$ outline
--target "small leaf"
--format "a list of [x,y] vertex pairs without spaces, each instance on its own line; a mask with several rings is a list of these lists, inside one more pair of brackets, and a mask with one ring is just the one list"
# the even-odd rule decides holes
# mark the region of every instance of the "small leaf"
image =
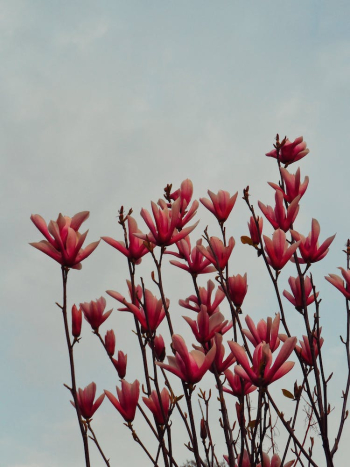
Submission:
[[244,244],[248,244],[252,246],[254,245],[250,237],[246,236],[241,236],[241,242]]
[[252,420],[248,423],[248,427],[250,428],[254,428],[256,424],[256,420]]
[[291,392],[286,389],[282,389],[283,394],[284,396],[293,400],[294,400],[294,396]]

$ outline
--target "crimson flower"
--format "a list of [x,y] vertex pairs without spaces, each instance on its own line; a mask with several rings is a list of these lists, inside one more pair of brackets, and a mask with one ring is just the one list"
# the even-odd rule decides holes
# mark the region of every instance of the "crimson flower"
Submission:
[[113,330],[110,330],[106,332],[105,339],[105,347],[107,352],[109,356],[113,356],[115,352],[115,348],[116,342],[115,334]]
[[191,274],[195,275],[208,273],[216,271],[215,267],[211,265],[210,260],[205,257],[198,249],[197,247],[202,244],[202,239],[197,240],[195,247],[191,251],[191,244],[189,236],[187,236],[176,243],[179,253],[167,251],[167,253],[175,256],[186,261],[188,264],[184,264],[178,261],[174,260],[170,261],[171,264],[185,270]]
[[97,330],[110,315],[112,311],[112,309],[104,313],[106,305],[106,301],[104,297],[101,297],[95,301],[81,303],[80,306],[84,314],[84,317],[95,331]]
[[286,240],[286,236],[284,231],[280,229],[276,229],[271,240],[268,236],[263,236],[265,244],[265,250],[268,256],[267,260],[270,265],[277,271],[282,269],[285,265],[291,258],[298,247],[300,243],[299,241],[289,246]]
[[197,315],[197,319],[195,321],[188,317],[184,316],[183,317],[190,326],[194,335],[199,343],[206,343],[214,337],[216,333],[222,332],[223,333],[228,331],[232,326],[231,322],[227,327],[228,322],[220,312],[215,313],[210,316],[209,315],[205,306],[206,305],[201,305],[201,311]]
[[228,246],[225,247],[222,241],[217,237],[210,237],[210,245],[206,248],[201,245],[197,245],[197,249],[214,265],[216,269],[221,270],[225,268],[227,264],[233,249],[235,245],[235,241],[233,237],[230,238]]
[[47,240],[43,240],[35,243],[30,243],[30,245],[36,248],[49,256],[63,266],[80,270],[82,267],[81,262],[85,259],[95,250],[99,243],[99,241],[91,243],[85,249],[81,249],[87,235],[88,231],[83,234],[79,233],[78,230],[83,222],[89,217],[89,211],[83,211],[71,217],[59,215],[56,222],[51,220],[48,227],[45,221],[40,215],[36,214],[31,216],[31,220],[38,229],[44,235]]
[[125,375],[126,375],[127,359],[127,355],[125,355],[122,351],[118,351],[118,359],[112,358],[112,359],[114,366],[118,373],[119,378],[124,379]]
[[246,272],[244,276],[238,275],[229,277],[227,281],[227,288],[229,296],[233,303],[237,307],[241,307],[242,304],[246,295],[248,286],[247,285],[247,275]]
[[[309,338],[303,334],[302,339],[304,340],[299,340],[300,346],[296,345],[295,349],[305,364],[310,365],[308,366],[313,366],[312,352],[310,346]],[[320,337],[322,329],[321,327],[318,334],[317,329],[313,334],[313,349],[315,358],[317,358],[319,353],[319,348],[323,346],[324,339]],[[284,343],[287,339],[287,335],[283,334],[280,334],[279,337]],[[320,340],[318,345],[317,340]]]
[[[155,336],[153,342],[154,350],[156,359],[161,362],[164,361],[166,353],[164,341],[163,337],[160,334],[159,336]],[[151,344],[148,345],[151,346]]]
[[[297,161],[301,159],[307,155],[309,151],[306,146],[306,142],[303,141],[303,137],[301,135],[292,142],[287,139],[284,145],[280,148],[279,161],[283,164],[288,165]],[[277,160],[277,150],[273,148],[273,150],[266,154],[266,156],[276,158]]]
[[[269,455],[264,452],[263,453],[262,455],[263,459],[263,463],[259,463],[256,467],[282,467],[281,464],[281,460],[278,454],[274,454],[270,461]],[[294,463],[294,460],[286,463],[283,467],[292,467]]]
[[260,236],[253,216],[251,216],[248,225],[249,230],[250,234],[250,238],[253,245],[257,246],[260,242],[260,237],[262,233],[263,227],[263,219],[262,217],[258,217],[257,219],[259,227],[260,235]]
[[256,346],[253,356],[253,367],[251,367],[244,348],[235,342],[228,342],[232,352],[240,366],[235,366],[235,373],[242,378],[259,387],[261,386],[265,387],[288,373],[294,367],[294,362],[286,361],[294,349],[297,340],[296,337],[290,337],[283,344],[272,366],[272,353],[269,344],[262,342]]
[[116,388],[119,400],[110,392],[106,390],[104,391],[107,396],[111,402],[119,412],[122,416],[126,422],[130,423],[134,420],[139,397],[140,389],[140,384],[138,380],[136,380],[131,384],[122,379],[121,383],[122,389]]
[[287,232],[295,220],[297,215],[299,211],[299,204],[300,196],[296,197],[287,208],[287,214],[283,202],[283,193],[280,191],[276,191],[275,196],[275,200],[276,204],[274,209],[270,206],[266,206],[259,201],[258,204],[261,210],[274,229],[280,228],[285,232]]
[[333,274],[329,274],[329,277],[325,277],[327,281],[331,283],[333,285],[345,296],[347,300],[350,300],[350,270],[346,270],[341,267],[338,267],[341,271],[346,284],[344,284],[344,281],[337,275]]
[[214,194],[212,191],[208,190],[208,194],[211,200],[204,198],[200,198],[201,203],[217,218],[220,223],[224,223],[229,216],[235,204],[238,194],[238,192],[231,197],[228,191],[219,190],[218,194]]
[[[295,278],[291,277],[288,280],[292,293],[292,294],[285,290],[283,291],[283,295],[293,304],[298,311],[302,310],[304,305],[303,300],[300,281],[300,277],[299,276]],[[315,301],[319,294],[317,291],[316,296],[314,294],[310,295],[312,292],[312,284],[310,279],[307,275],[304,278],[304,285],[305,297],[306,301],[305,305],[308,306]]]
[[285,192],[279,185],[269,182],[269,185],[277,191],[280,191],[283,195],[284,199],[289,203],[292,203],[294,199],[300,196],[299,200],[303,196],[308,186],[309,180],[308,176],[305,177],[304,182],[301,183],[300,172],[300,167],[294,175],[289,173],[286,168],[281,168],[281,174],[284,181],[285,187]]
[[189,352],[183,338],[179,335],[174,334],[172,337],[172,346],[175,352],[175,357],[171,356],[168,356],[168,364],[157,362],[157,365],[171,372],[189,384],[195,384],[199,382],[210,367],[214,361],[216,350],[216,346],[214,345],[205,356],[203,352],[197,350],[193,350]]
[[230,394],[234,395],[238,398],[242,398],[244,396],[252,392],[257,388],[251,382],[243,379],[236,374],[233,374],[231,370],[227,369],[224,373],[225,376],[230,388],[226,387],[223,387],[223,391]]
[[214,362],[209,371],[215,372],[213,366],[215,364],[216,369],[219,374],[221,374],[227,370],[236,360],[231,351],[228,356],[224,359],[225,352],[225,348],[223,344],[222,345],[223,337],[221,333],[217,333],[213,339],[216,346],[216,352]]
[[[170,199],[176,201],[179,197],[181,201],[180,213],[178,222],[176,228],[180,230],[194,217],[197,211],[199,204],[197,200],[193,201],[191,208],[187,210],[191,201],[193,193],[193,182],[189,179],[185,179],[181,184],[180,188],[171,194],[170,195]],[[166,203],[162,200],[159,200],[158,204],[162,207]]]
[[161,425],[165,424],[168,418],[170,407],[170,395],[167,389],[165,387],[160,394],[161,401],[159,401],[158,395],[155,390],[152,391],[150,397],[147,398],[145,397],[142,398],[145,404],[153,414],[157,423]]
[[[100,406],[104,400],[105,394],[101,394],[95,402],[94,401],[96,393],[96,384],[93,382],[83,389],[79,388],[77,392],[77,399],[80,411],[82,416],[86,419],[91,419],[96,411]],[[71,404],[75,407],[74,401],[71,401]]]
[[75,304],[74,304],[72,308],[72,333],[73,337],[77,338],[79,337],[81,333],[82,323],[82,312],[80,308],[78,309]]
[[148,234],[134,233],[135,236],[145,241],[148,241],[162,247],[170,245],[177,242],[188,235],[198,224],[199,221],[192,226],[184,229],[180,232],[176,229],[180,216],[181,202],[181,198],[178,198],[171,206],[170,210],[165,203],[159,207],[153,202],[151,203],[152,207],[152,210],[155,221],[153,221],[149,212],[143,208],[141,211],[141,215],[151,232]]
[[141,234],[142,232],[138,228],[137,223],[133,217],[127,215],[128,229],[128,238],[129,242],[127,247],[124,241],[117,241],[110,237],[101,237],[104,241],[119,251],[133,262],[136,264],[140,264],[142,260],[141,258],[149,252],[144,243],[142,239],[138,238],[133,234]]
[[[140,323],[143,331],[155,332],[158,327],[165,317],[165,311],[162,303],[162,299],[158,299],[147,289],[145,289],[144,306],[140,307],[126,301],[126,299],[118,292],[110,290],[107,291],[108,294],[126,306],[117,310],[121,311],[131,311]],[[169,300],[167,299],[167,306],[169,306]]]
[[[192,295],[186,298],[186,300],[179,300],[179,305],[183,307],[196,312],[199,313],[201,308],[199,304],[206,305],[209,316],[220,311],[219,306],[225,297],[224,293],[219,287],[216,291],[215,296],[212,302],[212,294],[215,286],[213,281],[209,280],[207,283],[207,287],[199,287],[199,295],[200,301],[198,301],[198,297],[196,295]],[[193,303],[193,305],[190,304]]]
[[316,219],[312,219],[311,231],[306,238],[298,232],[291,230],[291,233],[294,240],[300,242],[299,249],[302,258],[297,257],[300,263],[312,263],[317,262],[321,260],[328,254],[329,248],[328,248],[333,241],[336,235],[334,235],[326,239],[320,247],[318,241],[320,230],[320,225]]
[[279,312],[274,319],[273,321],[271,317],[267,317],[267,321],[261,319],[256,327],[252,319],[247,315],[245,319],[247,325],[249,329],[249,331],[245,329],[242,332],[256,348],[262,342],[268,344],[273,353],[280,345],[280,340],[278,336],[279,327],[280,321],[280,317]]

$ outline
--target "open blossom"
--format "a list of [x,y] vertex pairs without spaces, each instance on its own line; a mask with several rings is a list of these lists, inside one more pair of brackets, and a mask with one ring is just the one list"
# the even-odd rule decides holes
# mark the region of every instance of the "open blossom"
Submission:
[[77,308],[75,304],[74,304],[72,308],[72,333],[73,337],[77,338],[79,337],[81,333],[82,323],[82,312],[80,308]]
[[118,373],[119,378],[123,379],[124,378],[126,374],[127,362],[127,355],[122,352],[123,351],[118,351],[118,359],[112,358],[112,359],[114,366]]
[[222,345],[223,337],[221,333],[217,333],[213,339],[215,343],[216,347],[216,352],[214,362],[209,371],[214,371],[213,365],[215,364],[216,369],[219,375],[227,370],[236,360],[231,351],[224,360],[225,352],[225,348],[223,344]]
[[218,269],[223,270],[227,264],[233,249],[235,245],[235,241],[233,237],[230,237],[228,246],[225,247],[222,241],[217,237],[210,237],[210,245],[206,248],[201,245],[197,245],[197,249]]
[[298,259],[300,263],[315,263],[322,260],[327,254],[329,250],[329,245],[334,241],[335,235],[329,237],[319,246],[318,242],[318,238],[320,235],[320,225],[316,219],[312,219],[311,226],[311,231],[306,238],[302,235],[294,230],[290,231],[294,240],[300,242],[299,249],[300,253],[302,257]]
[[121,383],[121,389],[116,388],[119,400],[109,391],[105,390],[105,393],[111,402],[119,412],[122,416],[126,422],[131,422],[134,420],[139,397],[140,388],[140,384],[138,380],[135,380],[133,384],[126,382],[124,379]]
[[[143,332],[147,331],[152,332],[156,331],[156,330],[165,317],[165,311],[162,303],[162,299],[158,299],[147,289],[145,289],[144,306],[139,307],[131,303],[127,302],[125,298],[118,292],[110,290],[107,291],[108,294],[126,306],[117,310],[122,311],[128,311],[132,312],[137,319],[141,325]],[[167,299],[167,306],[169,306],[169,300]]]
[[190,318],[185,316],[183,317],[190,326],[194,335],[199,343],[206,343],[214,337],[216,333],[222,332],[226,332],[232,327],[231,324],[227,326],[228,322],[220,312],[209,315],[205,306],[201,304],[201,311],[197,315],[197,320],[195,321]]
[[[259,229],[258,233],[258,230],[253,216],[251,216],[248,225],[249,230],[250,234],[250,238],[253,245],[259,245],[262,232],[263,228],[263,218],[258,216],[257,218]],[[259,233],[260,232],[260,236],[259,238]]]
[[165,424],[168,418],[170,407],[170,395],[167,389],[165,387],[160,393],[161,402],[159,399],[157,392],[154,389],[151,393],[150,397],[142,397],[143,401],[148,408],[153,414],[158,424],[163,425]]
[[167,251],[166,253],[173,255],[181,259],[183,259],[188,263],[185,264],[175,260],[170,261],[171,264],[185,270],[191,274],[195,275],[208,273],[216,271],[215,267],[211,265],[210,260],[205,257],[198,249],[198,246],[202,245],[202,239],[197,240],[196,245],[192,250],[189,236],[187,236],[176,243],[179,253]]
[[[180,230],[194,217],[197,211],[199,204],[197,200],[193,201],[192,206],[188,209],[192,198],[193,192],[193,182],[189,179],[185,179],[181,184],[180,189],[177,190],[170,194],[170,199],[175,201],[180,197],[181,202],[179,219],[176,228]],[[162,200],[159,200],[158,204],[162,207],[166,203]]]
[[112,311],[112,309],[104,313],[106,305],[106,301],[103,296],[95,301],[81,303],[80,306],[84,314],[85,319],[91,326],[96,331],[110,315]]
[[115,334],[113,330],[109,330],[106,332],[105,339],[105,347],[107,352],[109,356],[113,356],[115,352],[115,348],[116,342]]
[[237,274],[236,276],[232,276],[228,278],[227,285],[228,293],[233,303],[236,307],[240,307],[243,303],[248,288],[247,283],[247,275],[245,272],[244,276]]
[[141,210],[141,215],[150,230],[149,234],[134,233],[135,236],[143,240],[151,242],[158,246],[168,246],[177,242],[188,235],[197,225],[199,221],[191,227],[186,227],[180,233],[176,227],[179,220],[181,205],[181,199],[179,198],[172,204],[170,210],[165,203],[161,203],[161,207],[159,207],[153,202],[151,202],[154,221],[148,211],[144,209]]
[[230,388],[226,387],[223,387],[223,391],[227,393],[231,394],[239,398],[241,398],[246,395],[254,391],[257,388],[249,381],[245,380],[241,378],[237,375],[233,374],[231,370],[227,369],[224,373],[225,376]]
[[289,203],[291,203],[299,196],[301,198],[304,194],[308,186],[309,180],[308,176],[305,177],[304,182],[301,183],[300,172],[300,167],[294,175],[288,172],[288,170],[284,168],[281,168],[281,173],[285,186],[285,191],[278,185],[269,181],[269,185],[277,191],[280,191],[283,195],[284,199]]
[[[83,389],[79,388],[77,392],[77,399],[81,414],[86,420],[91,419],[96,411],[100,406],[104,400],[105,394],[103,394],[94,402],[95,397],[96,393],[96,384],[93,382]],[[75,407],[74,401],[71,401],[71,404]]]
[[[303,335],[301,340],[299,340],[300,346],[296,345],[295,348],[296,351],[304,362],[306,365],[313,366],[312,352],[310,346],[309,340],[307,336]],[[319,353],[319,347],[321,348],[323,344],[324,339],[320,337],[322,329],[321,327],[318,335],[317,329],[313,334],[313,350],[316,359]],[[287,339],[287,335],[283,334],[280,334],[279,337],[284,343]],[[317,339],[317,335],[319,338],[319,344],[318,346]]]
[[134,235],[136,233],[141,234],[142,232],[138,228],[137,223],[134,218],[130,216],[127,216],[128,228],[128,246],[122,241],[117,241],[110,237],[105,236],[101,238],[107,243],[119,251],[133,262],[136,264],[140,264],[142,260],[141,258],[149,252],[149,251],[144,244],[143,240],[142,240]]
[[291,203],[288,207],[286,212],[283,202],[283,193],[280,191],[276,191],[275,196],[275,200],[276,204],[274,209],[270,206],[266,206],[259,201],[258,204],[261,210],[274,229],[278,229],[279,228],[286,232],[288,231],[295,220],[297,215],[299,211],[299,204],[300,196],[297,196]]
[[224,300],[225,296],[224,292],[219,288],[217,290],[214,298],[212,301],[212,294],[215,287],[213,281],[209,280],[207,283],[207,288],[203,287],[199,287],[199,292],[200,302],[196,295],[192,295],[184,300],[179,300],[179,304],[183,307],[189,309],[198,313],[200,310],[200,304],[205,305],[207,309],[207,312],[210,316],[215,313],[219,312],[219,307],[220,303]]
[[265,244],[265,250],[267,254],[268,258],[267,259],[269,264],[277,271],[282,269],[285,265],[291,258],[298,247],[300,243],[299,241],[289,246],[286,240],[286,235],[284,231],[280,229],[276,229],[271,240],[268,236],[263,236]]
[[[282,467],[281,464],[281,460],[278,454],[274,454],[270,460],[269,456],[267,453],[263,452],[262,457],[263,455],[263,463],[259,463],[256,467]],[[283,467],[292,467],[294,463],[294,460],[286,463]]]
[[238,192],[231,197],[227,191],[219,190],[218,194],[214,194],[212,191],[208,190],[208,194],[211,200],[204,198],[200,198],[201,203],[217,218],[220,223],[224,223],[229,216],[235,204],[238,194]]
[[56,222],[51,220],[48,226],[43,218],[37,214],[31,216],[31,220],[44,236],[48,240],[44,240],[34,243],[29,244],[46,254],[63,266],[75,269],[82,269],[81,261],[85,259],[95,250],[99,243],[99,241],[91,243],[85,249],[81,249],[87,235],[88,231],[83,234],[79,233],[78,230],[83,222],[89,217],[89,211],[84,211],[75,215],[71,218],[67,216],[59,215]]
[[269,345],[263,342],[260,343],[255,349],[253,356],[253,367],[251,367],[244,348],[235,342],[228,342],[232,352],[240,366],[235,366],[235,373],[242,378],[250,382],[256,386],[266,386],[280,378],[289,372],[294,367],[294,362],[286,361],[294,349],[297,340],[296,337],[290,337],[283,344],[273,364],[272,363],[272,353]]
[[[300,277],[298,275],[296,278],[290,277],[288,280],[292,293],[292,294],[285,290],[283,291],[283,295],[294,305],[297,310],[302,310],[304,305],[303,300],[300,281]],[[310,279],[307,275],[304,278],[304,288],[305,294],[306,306],[308,306],[315,301],[319,294],[317,291],[316,296],[312,293],[312,284]]]
[[189,352],[183,338],[179,335],[174,334],[172,337],[172,346],[175,352],[175,357],[172,356],[168,356],[168,364],[157,362],[156,364],[165,369],[171,372],[189,384],[195,384],[199,382],[210,367],[214,361],[216,350],[215,344],[205,356],[203,352],[197,350],[193,350]]
[[[292,142],[287,139],[284,145],[280,148],[279,161],[284,164],[288,165],[297,161],[303,158],[309,153],[309,149],[306,148],[307,144],[303,141],[303,137],[301,135]],[[273,148],[273,150],[266,154],[266,156],[276,158],[277,160],[277,150]]]
[[327,281],[331,283],[333,285],[349,300],[350,300],[350,270],[345,270],[344,268],[340,267],[339,267],[345,280],[345,285],[343,280],[337,275],[333,274],[329,274],[329,277],[325,277]]
[[280,321],[280,317],[279,312],[274,319],[273,321],[271,317],[267,317],[267,321],[261,319],[256,327],[252,319],[247,315],[245,319],[247,325],[249,329],[249,331],[245,329],[242,332],[256,348],[262,342],[269,344],[268,345],[273,353],[280,345],[280,340],[278,336],[279,327]]

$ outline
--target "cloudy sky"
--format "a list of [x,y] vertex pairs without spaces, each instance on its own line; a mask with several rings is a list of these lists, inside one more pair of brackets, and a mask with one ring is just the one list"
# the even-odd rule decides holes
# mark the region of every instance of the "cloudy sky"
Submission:
[[[328,258],[314,266],[314,276],[322,293],[322,320],[327,371],[336,373],[331,382],[332,427],[338,419],[345,360],[339,336],[345,328],[344,300],[322,277],[345,263],[342,250],[350,233],[348,213],[349,187],[349,97],[350,62],[349,3],[345,1],[268,1],[260,2],[191,0],[108,1],[0,0],[1,105],[1,187],[3,203],[2,254],[3,314],[1,389],[1,467],[77,467],[84,466],[75,415],[63,383],[69,383],[69,371],[60,312],[54,303],[61,300],[60,266],[27,244],[42,238],[29,219],[31,213],[40,213],[46,220],[55,219],[59,212],[71,216],[84,209],[92,212],[86,224],[91,242],[104,235],[121,238],[116,218],[120,206],[132,207],[142,229],[146,230],[138,212],[162,196],[164,185],[192,178],[195,198],[205,196],[207,190],[225,189],[233,193],[250,184],[253,203],[273,204],[273,192],[266,182],[278,180],[275,164],[263,154],[271,149],[276,132],[291,139],[303,134],[311,152],[300,164],[302,175],[310,175],[310,186],[302,202],[296,228],[307,235],[313,216],[321,222],[321,240],[337,232]],[[103,243],[79,270],[69,273],[69,303],[91,301],[112,288],[126,294],[127,268],[122,256]],[[244,311],[259,320],[278,310],[266,272],[252,250],[238,241],[231,262],[231,273],[248,273],[249,289]],[[93,422],[113,466],[148,465],[142,453],[122,424],[122,419],[106,399]],[[84,322],[83,338],[76,350],[78,386],[83,387],[95,380],[99,393],[118,384],[98,341]],[[118,348],[129,353],[128,380],[142,377],[129,317],[115,311],[102,331],[114,327]],[[167,266],[166,293],[171,301],[176,331],[190,337],[176,301],[193,293],[184,272]],[[236,239],[247,233],[246,224],[249,216],[243,201],[239,199],[227,227]],[[196,241],[207,224],[212,223],[211,234],[219,233],[203,206],[198,211],[202,220],[192,238]],[[348,427],[337,459],[342,466],[350,453],[345,437],[350,435]],[[181,461],[187,456],[180,424],[175,428]],[[146,258],[139,271],[149,285],[150,261]],[[290,320],[297,335],[299,318],[290,306]],[[97,467],[104,465],[91,446],[92,464]],[[283,288],[294,268],[289,266],[281,278]],[[108,307],[116,309],[118,304],[108,297]],[[223,449],[222,438],[216,439],[218,450]],[[138,418],[140,438],[144,426]]]

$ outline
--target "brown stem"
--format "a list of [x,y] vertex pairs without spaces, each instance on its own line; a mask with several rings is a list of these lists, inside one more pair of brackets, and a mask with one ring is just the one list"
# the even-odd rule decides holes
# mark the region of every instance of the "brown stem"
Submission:
[[92,439],[95,443],[99,451],[107,466],[110,467],[109,459],[107,459],[100,446],[98,442],[95,434],[91,427],[91,425],[89,421],[88,420],[87,425],[89,430],[92,434],[92,438],[90,435],[90,439]]

